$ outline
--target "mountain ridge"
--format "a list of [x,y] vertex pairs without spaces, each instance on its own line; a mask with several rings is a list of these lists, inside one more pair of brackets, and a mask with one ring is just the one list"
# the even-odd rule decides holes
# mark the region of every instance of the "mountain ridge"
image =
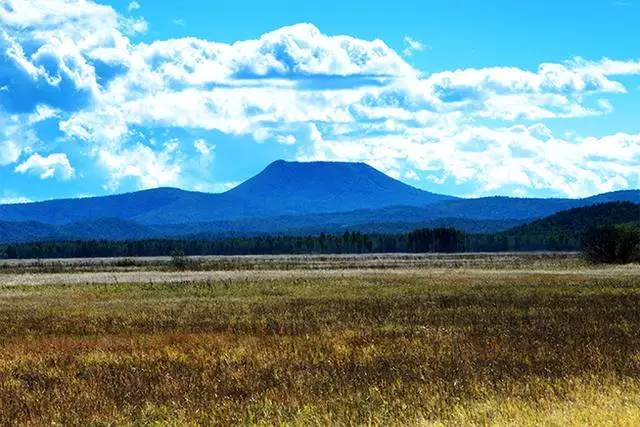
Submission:
[[384,221],[346,225],[338,223],[327,223],[317,226],[310,225],[305,228],[301,222],[286,223],[289,228],[282,228],[277,232],[269,231],[271,219],[233,223],[178,224],[163,226],[146,226],[130,221],[115,219],[105,219],[61,225],[51,225],[33,222],[19,222],[13,223],[0,221],[0,244],[76,241],[127,241],[156,239],[211,240],[281,235],[294,236],[305,236],[325,234],[341,234],[347,231],[374,234],[404,234],[418,229],[444,227],[457,229],[474,236],[475,244],[484,250],[491,247],[495,250],[544,250],[550,248],[576,250],[579,246],[581,233],[595,225],[640,224],[640,204],[625,202],[607,202],[566,210],[526,223],[521,220],[489,221],[454,218],[442,218],[430,221],[414,222],[402,222]]
[[497,233],[494,240],[505,242],[516,242],[520,250],[546,250],[550,249],[567,250],[578,250],[581,246],[583,234],[592,227],[620,225],[625,224],[640,226],[640,204],[636,203],[615,201],[611,202],[597,203],[592,205],[565,210],[543,218]]
[[102,235],[108,236],[120,234],[126,238],[140,236],[168,237],[180,235],[181,230],[191,230],[192,234],[269,233],[332,232],[347,229],[407,231],[409,227],[434,224],[457,224],[466,231],[473,232],[484,230],[494,232],[569,209],[610,201],[625,201],[640,203],[640,190],[626,190],[596,195],[584,199],[490,197],[467,199],[426,192],[394,179],[364,163],[332,162],[294,162],[278,161],[272,163],[257,175],[225,193],[206,193],[167,187],[93,198],[65,199],[13,205],[0,205],[0,217],[6,237],[19,238],[20,229],[14,223],[26,223],[25,237],[41,235],[64,236],[91,236],[100,234],[101,227],[107,229]]
[[223,193],[208,193],[188,191],[167,187],[109,196],[79,199],[63,199],[16,205],[0,205],[0,221],[35,221],[54,224],[61,224],[99,218],[116,218],[132,220],[145,224],[170,224],[182,221],[197,222],[298,214],[340,212],[368,208],[377,208],[392,205],[425,205],[440,201],[457,199],[452,196],[440,195],[417,189],[390,177],[363,163],[333,162],[296,162],[276,161],[267,166],[263,171],[236,187]]

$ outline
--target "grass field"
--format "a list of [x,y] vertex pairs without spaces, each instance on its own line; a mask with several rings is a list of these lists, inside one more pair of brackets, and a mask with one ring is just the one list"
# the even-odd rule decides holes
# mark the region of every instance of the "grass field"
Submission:
[[584,265],[575,255],[506,255],[343,257],[250,257],[201,259],[188,264],[188,271],[173,271],[170,260],[139,260],[0,263],[0,424],[128,425],[151,424],[196,425],[277,424],[310,425],[640,425],[640,266],[592,267]]

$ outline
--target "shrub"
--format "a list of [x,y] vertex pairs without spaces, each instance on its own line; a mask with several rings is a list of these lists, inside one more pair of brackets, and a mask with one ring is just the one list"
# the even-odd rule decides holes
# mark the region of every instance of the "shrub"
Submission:
[[186,269],[188,265],[188,261],[183,250],[176,249],[171,252],[171,262],[172,266],[178,270],[184,270]]
[[611,263],[624,264],[638,259],[638,247],[640,243],[640,228],[628,225],[618,225],[616,226],[606,226],[589,229],[583,236],[582,245],[583,253],[587,260],[596,263]]
[[114,266],[119,267],[133,267],[137,266],[137,263],[135,259],[131,258],[121,258],[123,259],[118,259],[114,264]]

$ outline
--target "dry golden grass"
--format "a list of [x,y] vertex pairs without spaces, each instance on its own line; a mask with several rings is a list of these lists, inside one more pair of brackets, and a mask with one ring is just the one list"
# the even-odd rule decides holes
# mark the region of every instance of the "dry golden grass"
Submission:
[[[640,425],[640,267],[616,268],[552,268],[486,270],[466,264],[464,269],[415,269],[327,271],[314,269],[270,271],[258,271],[183,273],[136,271],[128,273],[148,274],[135,283],[124,281],[128,272],[116,273],[113,283],[74,281],[75,274],[57,275],[40,285],[13,281],[17,272],[0,277],[0,424],[130,425],[149,424],[199,425],[272,424],[309,425]],[[176,274],[176,281],[149,280],[153,275]]]

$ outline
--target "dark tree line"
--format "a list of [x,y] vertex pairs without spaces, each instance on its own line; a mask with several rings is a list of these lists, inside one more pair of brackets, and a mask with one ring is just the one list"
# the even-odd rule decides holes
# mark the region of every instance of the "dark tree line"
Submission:
[[633,261],[640,262],[640,228],[630,225],[619,225],[615,226],[607,226],[591,228],[584,235],[582,240],[584,256],[590,261],[597,263],[618,263],[625,264]]
[[424,229],[416,230],[408,234],[406,238],[406,246],[408,252],[421,253],[450,253],[463,252],[467,250],[466,245],[468,240],[463,232],[448,228],[437,228],[435,229]]
[[322,234],[318,236],[269,236],[198,240],[177,240],[161,239],[130,241],[82,241],[48,242],[0,245],[0,258],[18,259],[33,258],[74,258],[107,257],[167,256],[177,251],[189,256],[194,255],[302,254],[385,253],[407,251],[406,235],[370,235],[357,232],[346,232],[340,235]]
[[540,250],[563,251],[583,250],[588,259],[598,262],[627,262],[637,256],[640,233],[635,225],[592,228],[581,233],[568,233],[551,230],[546,233],[519,233],[507,232],[491,234],[467,234],[451,228],[421,229],[405,234],[368,234],[357,232],[346,232],[342,234],[321,234],[317,236],[269,236],[200,240],[165,240],[161,239],[132,241],[85,241],[51,242],[0,245],[0,258],[19,259],[160,256],[168,256],[175,253],[187,255],[266,255],[289,254],[320,254],[415,253],[495,252]]
[[409,234],[388,235],[347,232],[338,235],[332,234],[321,234],[317,236],[267,236],[204,240],[174,240],[162,239],[131,241],[84,241],[48,242],[0,245],[0,258],[18,259],[33,258],[78,258],[101,257],[167,256],[177,251],[188,256],[193,255],[306,254],[347,254],[414,252],[453,252],[464,249],[464,234],[452,229],[437,229],[435,230],[418,230]]

